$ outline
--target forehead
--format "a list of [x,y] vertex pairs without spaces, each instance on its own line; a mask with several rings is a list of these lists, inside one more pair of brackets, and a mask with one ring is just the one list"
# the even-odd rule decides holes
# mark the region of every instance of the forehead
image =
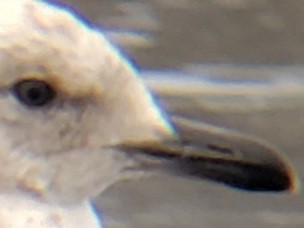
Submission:
[[88,94],[92,94],[96,95],[101,92],[106,85],[106,77],[111,75],[113,71],[119,62],[119,57],[104,37],[98,32],[90,28],[72,14],[66,10],[55,7],[42,2],[31,0],[3,0],[0,5],[0,87],[6,87],[19,80],[25,78],[34,78],[48,81],[63,92],[73,96]]

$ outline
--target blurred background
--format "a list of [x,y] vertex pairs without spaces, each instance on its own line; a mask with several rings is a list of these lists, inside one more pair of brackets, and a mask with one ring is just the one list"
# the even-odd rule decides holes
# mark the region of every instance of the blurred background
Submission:
[[[219,87],[216,83],[211,85],[214,94],[195,94],[182,100],[178,93],[173,105],[164,98],[163,104],[171,114],[179,114],[250,134],[271,142],[287,156],[297,171],[302,183],[304,175],[304,115],[304,82],[304,70],[303,66],[304,54],[304,1],[294,0],[164,0],[56,0],[56,2],[73,8],[99,29],[103,29],[111,39],[119,45],[122,51],[128,55],[144,76],[146,71],[163,73],[180,74],[184,77],[194,75],[198,78],[203,77],[236,83],[243,81],[250,81],[240,86],[244,90],[250,84],[252,92],[247,93],[245,101],[241,90],[234,97],[228,92],[235,88],[229,84]],[[209,227],[214,228],[228,227],[235,228],[251,228],[304,227],[304,197],[301,193],[297,195],[244,192],[213,183],[190,180],[160,174],[149,178],[117,185],[113,187],[96,199],[96,204],[103,215],[106,227],[157,228]],[[260,88],[260,82],[268,85],[259,92],[254,93],[255,88]],[[213,99],[215,93],[218,99]]]

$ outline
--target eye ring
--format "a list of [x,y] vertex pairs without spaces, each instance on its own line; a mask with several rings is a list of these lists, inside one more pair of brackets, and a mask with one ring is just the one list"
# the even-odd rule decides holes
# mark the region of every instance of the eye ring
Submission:
[[35,79],[28,79],[20,81],[13,85],[12,90],[13,93],[16,98],[22,103],[30,107],[39,107],[44,106],[50,103],[55,98],[56,94],[54,90],[49,84],[44,81]]

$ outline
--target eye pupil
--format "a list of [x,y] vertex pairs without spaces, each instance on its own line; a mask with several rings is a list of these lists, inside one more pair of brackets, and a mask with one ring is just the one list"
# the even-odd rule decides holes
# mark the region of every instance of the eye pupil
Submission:
[[55,92],[54,91],[46,82],[38,80],[32,79],[34,80],[24,80],[17,83],[13,86],[13,92],[19,101],[28,106],[43,106],[49,103],[53,100],[55,96]]
[[27,94],[28,98],[29,98],[34,101],[40,100],[38,99],[41,97],[41,93],[40,92],[42,91],[38,91],[40,90],[36,88],[32,88],[28,90],[28,96]]

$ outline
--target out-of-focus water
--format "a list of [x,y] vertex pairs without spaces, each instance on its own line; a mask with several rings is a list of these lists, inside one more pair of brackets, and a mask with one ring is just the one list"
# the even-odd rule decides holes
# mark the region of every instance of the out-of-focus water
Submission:
[[[299,0],[288,1],[280,0],[171,0],[128,1],[117,0],[61,0],[73,6],[88,18],[104,28],[132,29],[146,33],[153,39],[146,47],[124,49],[141,69],[152,68],[160,70],[173,69],[194,74],[227,79],[231,78],[246,79],[252,78],[269,79],[280,78],[284,79],[301,78],[304,73],[302,64],[304,57],[304,2]],[[183,179],[170,176],[158,175],[151,178],[117,185],[96,199],[96,204],[101,209],[107,227],[155,228],[203,227],[218,228],[224,227],[239,228],[251,228],[304,227],[304,194],[297,195],[261,193],[250,193],[228,188],[218,184]],[[181,103],[164,103],[171,112],[202,120],[217,125],[235,129],[257,136],[274,144],[286,154],[298,172],[302,181],[304,176],[304,155],[303,151],[304,119],[303,93],[287,98],[278,96],[277,100],[269,100],[260,106],[249,106],[257,103],[253,94],[242,109],[227,108],[229,101],[226,106],[215,106],[208,100],[201,99],[185,106]],[[279,67],[272,64],[284,64]],[[247,67],[241,65],[246,63]]]
[[69,0],[55,0],[71,5],[92,21],[106,28],[125,28],[150,33],[154,38],[154,46],[146,49],[129,51],[140,67],[182,68],[185,64],[214,62],[219,63],[251,63],[291,64],[302,63],[304,58],[304,48],[303,44],[304,36],[304,3],[300,0],[287,1],[283,0],[157,0]]

